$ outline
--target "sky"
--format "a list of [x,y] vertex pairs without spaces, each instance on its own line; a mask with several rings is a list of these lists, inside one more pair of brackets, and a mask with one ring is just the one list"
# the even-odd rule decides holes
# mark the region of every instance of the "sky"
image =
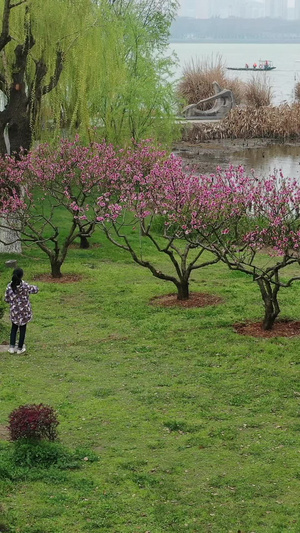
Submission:
[[[180,8],[181,13],[185,8],[186,7],[188,7],[189,1],[190,0],[179,0]],[[289,7],[293,7],[294,5],[294,0],[288,0],[288,5]],[[259,0],[258,1],[262,2],[265,0]],[[242,2],[246,0],[240,0]],[[201,0],[197,0],[200,2],[201,2]]]

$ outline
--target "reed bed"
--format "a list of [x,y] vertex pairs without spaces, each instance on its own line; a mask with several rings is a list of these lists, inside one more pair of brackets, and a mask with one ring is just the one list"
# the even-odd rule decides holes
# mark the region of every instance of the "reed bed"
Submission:
[[[192,60],[184,65],[182,78],[177,87],[178,96],[188,104],[192,104],[214,95],[213,86],[214,81],[218,82],[222,89],[226,88],[232,91],[237,104],[242,102],[244,94],[244,84],[238,78],[230,79],[226,76],[226,67],[220,55],[206,59],[202,59]],[[210,108],[212,104],[208,104],[202,108],[205,109]]]
[[294,89],[294,95],[296,102],[300,102],[300,82],[297,82]]
[[256,107],[234,108],[225,119],[218,123],[194,124],[192,128],[186,130],[184,134],[184,140],[191,142],[200,142],[213,139],[223,139],[228,138],[235,139],[240,138],[244,139],[257,138],[271,138],[283,140],[298,138],[300,137],[300,103],[295,103],[290,105],[286,104],[277,107],[276,106],[255,108]]
[[270,80],[267,76],[262,73],[253,76],[248,82],[244,84],[244,101],[246,105],[258,108],[271,105],[272,101],[273,93],[272,88],[270,84]]

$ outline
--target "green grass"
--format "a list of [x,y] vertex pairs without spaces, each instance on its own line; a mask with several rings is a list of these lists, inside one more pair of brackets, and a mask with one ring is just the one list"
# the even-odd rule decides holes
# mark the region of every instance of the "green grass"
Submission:
[[[79,532],[128,533],[194,532],[201,533],[300,532],[299,496],[300,486],[300,388],[299,380],[300,338],[262,339],[240,336],[234,332],[232,325],[244,319],[261,319],[263,310],[258,289],[248,278],[218,265],[195,272],[192,277],[191,290],[216,294],[225,299],[222,305],[196,309],[164,308],[149,305],[150,298],[175,291],[171,284],[156,279],[146,270],[134,264],[126,253],[116,249],[97,233],[92,240],[101,244],[88,250],[71,249],[61,271],[83,274],[81,283],[61,284],[38,282],[40,293],[31,297],[35,318],[27,328],[27,356],[0,354],[0,425],[5,426],[10,412],[21,404],[42,402],[52,406],[58,411],[60,443],[70,450],[90,450],[91,460],[81,459],[75,468],[12,468],[8,461],[12,443],[0,441],[0,530],[18,533],[75,533]],[[18,261],[25,271],[25,279],[30,282],[40,273],[50,272],[47,258],[37,249],[26,249]],[[300,318],[300,285],[281,292],[282,317]],[[0,341],[8,341],[9,319],[7,311],[0,323]],[[8,256],[2,255],[0,268],[2,294],[11,274],[3,265]]]

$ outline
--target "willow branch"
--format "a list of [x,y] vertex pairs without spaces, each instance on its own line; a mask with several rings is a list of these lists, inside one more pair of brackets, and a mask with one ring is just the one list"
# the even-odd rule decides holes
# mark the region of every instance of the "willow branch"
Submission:
[[44,86],[42,90],[42,95],[44,95],[52,91],[57,85],[59,81],[61,73],[62,73],[64,61],[64,54],[62,50],[57,50],[56,55],[56,61],[55,70],[53,76],[51,76],[49,84]]
[[0,51],[4,49],[7,44],[11,41],[11,39],[9,27],[10,11],[11,7],[10,4],[10,0],[5,0],[3,10],[2,21],[2,25],[0,37]]

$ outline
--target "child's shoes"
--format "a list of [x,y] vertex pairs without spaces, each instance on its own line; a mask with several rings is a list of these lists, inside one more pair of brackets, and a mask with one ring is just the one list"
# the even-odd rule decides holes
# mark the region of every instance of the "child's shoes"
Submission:
[[24,353],[26,350],[26,348],[24,344],[22,348],[18,348],[16,353],[19,355]]

